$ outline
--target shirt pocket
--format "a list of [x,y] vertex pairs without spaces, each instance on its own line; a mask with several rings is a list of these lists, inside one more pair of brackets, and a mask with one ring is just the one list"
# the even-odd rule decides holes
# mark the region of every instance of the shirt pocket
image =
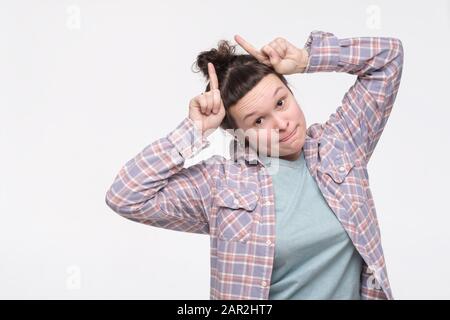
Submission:
[[354,160],[345,152],[337,152],[333,157],[333,159],[328,159],[327,164],[323,170],[324,173],[328,175],[332,178],[335,183],[341,184],[346,178],[350,173],[355,164]]
[[257,205],[259,198],[258,193],[252,190],[246,189],[225,188],[218,190],[217,199],[218,210],[217,213],[217,222],[218,238],[228,241],[235,241],[246,242],[251,238],[255,221],[253,212]]

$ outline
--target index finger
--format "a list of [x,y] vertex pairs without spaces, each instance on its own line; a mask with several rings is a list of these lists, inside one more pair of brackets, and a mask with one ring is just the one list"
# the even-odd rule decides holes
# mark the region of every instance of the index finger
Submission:
[[265,56],[258,50],[254,47],[248,42],[240,36],[239,35],[235,35],[235,37],[234,37],[236,41],[243,49],[256,58],[257,58],[257,60],[261,61],[265,60]]
[[210,90],[218,89],[219,87],[219,85],[217,75],[214,66],[211,62],[208,62],[208,71],[210,82]]

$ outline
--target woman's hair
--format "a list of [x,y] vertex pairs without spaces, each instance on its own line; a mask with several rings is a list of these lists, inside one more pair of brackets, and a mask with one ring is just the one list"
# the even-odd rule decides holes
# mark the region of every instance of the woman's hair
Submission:
[[[235,54],[236,45],[232,45],[226,40],[220,40],[218,43],[218,49],[214,48],[208,51],[202,51],[197,57],[195,63],[197,68],[197,72],[201,71],[207,80],[209,80],[208,67],[208,62],[213,63],[217,76],[219,84],[219,89],[226,113],[225,117],[220,125],[221,129],[238,129],[231,115],[228,110],[253,88],[266,76],[270,74],[276,75],[285,85],[292,92],[285,77],[277,72],[271,67],[259,62],[254,56],[247,54]],[[205,91],[209,91],[210,87],[209,82]]]

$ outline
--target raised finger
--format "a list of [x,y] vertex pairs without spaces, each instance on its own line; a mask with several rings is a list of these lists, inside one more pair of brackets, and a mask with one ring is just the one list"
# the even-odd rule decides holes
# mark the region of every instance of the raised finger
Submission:
[[218,89],[219,87],[219,85],[217,75],[214,66],[211,62],[208,62],[208,71],[210,82],[210,90]]
[[258,50],[248,42],[240,36],[239,35],[235,35],[235,40],[242,48],[261,62],[265,60],[265,56]]
[[219,90],[214,90],[213,93],[213,113],[216,114],[218,113],[220,107],[220,103],[221,97],[220,99],[220,94]]

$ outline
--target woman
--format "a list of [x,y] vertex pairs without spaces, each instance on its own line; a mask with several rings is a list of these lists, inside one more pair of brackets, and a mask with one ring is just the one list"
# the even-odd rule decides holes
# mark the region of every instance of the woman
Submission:
[[[211,299],[393,299],[385,264],[378,222],[368,179],[367,165],[389,117],[399,86],[402,71],[403,53],[401,41],[395,38],[369,37],[339,39],[330,32],[312,31],[301,50],[282,38],[277,38],[259,51],[237,34],[234,40],[250,54],[238,55],[226,41],[219,42],[219,47],[200,54],[197,58],[197,65],[209,79],[206,91],[190,100],[189,115],[174,130],[149,145],[123,166],[106,195],[106,202],[114,211],[131,220],[158,227],[181,231],[209,234],[211,247]],[[305,118],[283,74],[321,72],[326,71],[346,72],[357,76],[356,82],[344,95],[342,103],[325,123],[306,126]],[[219,126],[233,134],[230,159],[216,155],[187,168],[183,167],[184,161],[210,145],[207,136]]]

